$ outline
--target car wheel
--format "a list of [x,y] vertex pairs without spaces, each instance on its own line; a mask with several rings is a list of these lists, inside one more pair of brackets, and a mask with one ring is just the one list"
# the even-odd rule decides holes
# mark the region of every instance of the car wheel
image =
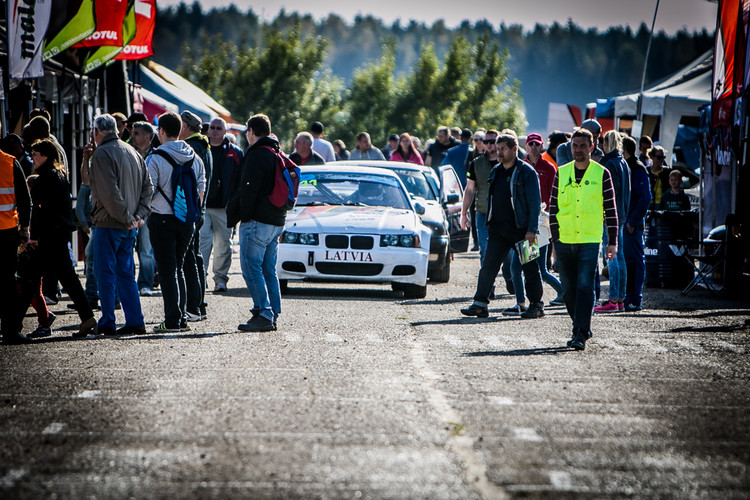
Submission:
[[427,297],[426,296],[427,285],[422,286],[414,284],[402,284],[402,289],[404,293],[404,298],[413,299],[419,299]]
[[434,270],[430,273],[429,278],[431,282],[440,283],[447,283],[450,279],[450,270],[451,262],[450,253],[446,253],[446,256],[444,260],[443,265],[439,268]]
[[280,292],[281,294],[285,294],[289,292],[288,284],[288,280],[282,279],[283,280],[279,280]]

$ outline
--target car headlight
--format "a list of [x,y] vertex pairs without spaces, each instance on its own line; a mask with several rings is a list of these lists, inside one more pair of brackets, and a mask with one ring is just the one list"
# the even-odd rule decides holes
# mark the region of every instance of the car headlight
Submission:
[[403,235],[381,235],[380,242],[380,247],[386,247],[390,246],[411,248],[420,247],[420,239],[419,235],[409,234]]
[[294,244],[309,245],[319,245],[319,238],[318,234],[312,233],[300,233],[288,232],[284,231],[280,237],[279,241],[282,243]]

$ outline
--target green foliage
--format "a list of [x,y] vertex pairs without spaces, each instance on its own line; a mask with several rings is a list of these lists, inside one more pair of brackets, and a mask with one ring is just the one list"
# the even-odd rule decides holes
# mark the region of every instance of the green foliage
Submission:
[[[429,26],[412,21],[405,26],[397,22],[390,26],[371,16],[357,16],[351,25],[335,14],[318,22],[309,15],[282,12],[268,24],[276,32],[289,33],[294,30],[305,39],[320,37],[329,41],[322,64],[312,81],[322,78],[323,67],[351,86],[356,72],[372,61],[381,61],[384,40],[395,39],[393,78],[393,127],[405,131],[434,129],[438,114],[448,118],[457,112],[463,125],[470,116],[481,124],[488,121],[511,124],[520,119],[519,108],[503,108],[503,100],[494,100],[502,106],[496,113],[483,105],[482,92],[498,77],[493,71],[506,72],[499,79],[511,84],[506,89],[509,98],[524,95],[526,115],[535,131],[544,126],[549,101],[581,105],[600,97],[612,96],[639,88],[649,27],[642,25],[636,29],[617,27],[604,30],[582,29],[570,20],[548,26],[539,25],[528,31],[517,25],[493,25],[487,21],[465,22],[455,29],[448,29],[442,21]],[[154,44],[155,59],[169,67],[196,65],[200,51],[194,47],[221,34],[228,57],[248,56],[246,47],[267,47],[267,30],[253,11],[241,12],[233,6],[205,11],[195,2],[158,10]],[[683,29],[674,35],[655,32],[646,79],[648,83],[659,80],[713,47],[713,35],[705,31],[690,33]],[[486,64],[467,80],[476,84],[461,88],[463,98],[457,107],[453,93],[434,102],[428,102],[407,88],[420,88],[426,96],[434,96],[432,86],[445,85],[444,92],[457,85],[441,72],[440,62],[445,60],[448,70],[459,72],[467,47],[454,45],[459,36],[470,46],[475,65]],[[228,84],[205,78],[199,83],[206,88],[227,88]],[[234,110],[233,100],[244,98],[231,93],[221,98],[226,107]],[[237,68],[228,75],[234,78],[238,72],[247,72],[249,68]],[[411,117],[415,126],[399,120],[399,116]],[[498,61],[481,54],[499,54]],[[331,137],[333,124],[326,123]],[[421,101],[410,104],[409,99]]]

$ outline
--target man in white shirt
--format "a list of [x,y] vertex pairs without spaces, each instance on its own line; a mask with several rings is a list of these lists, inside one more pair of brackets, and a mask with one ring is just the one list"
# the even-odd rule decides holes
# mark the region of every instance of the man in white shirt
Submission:
[[313,150],[323,158],[325,162],[331,162],[336,161],[335,153],[332,144],[328,141],[322,138],[324,128],[322,123],[315,121],[310,128],[310,132],[313,137]]

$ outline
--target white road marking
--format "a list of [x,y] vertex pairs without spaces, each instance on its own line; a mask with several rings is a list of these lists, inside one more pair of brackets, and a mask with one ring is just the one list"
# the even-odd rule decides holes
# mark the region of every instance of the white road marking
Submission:
[[493,348],[497,348],[501,347],[505,344],[505,340],[498,336],[488,336],[484,338],[485,342],[491,347]]
[[493,404],[500,406],[510,406],[515,404],[515,403],[512,399],[504,397],[496,396],[490,396],[489,399]]
[[295,333],[284,333],[284,337],[286,341],[291,342],[297,342],[301,341],[301,336]]
[[29,474],[29,469],[22,468],[20,469],[10,469],[0,480],[0,486],[7,488],[12,488],[15,484],[17,482],[24,477]]
[[716,341],[713,343],[717,346],[738,354],[745,354],[745,349],[725,341]]
[[444,335],[444,340],[449,344],[454,347],[460,347],[462,344],[462,342],[457,336],[453,335]]
[[57,423],[52,423],[47,426],[42,432],[43,435],[49,435],[56,434],[60,433],[65,426],[65,424],[63,423],[59,423],[55,422]]
[[549,476],[552,486],[559,490],[572,490],[572,479],[569,473],[564,471],[550,471]]
[[675,341],[678,346],[686,350],[693,352],[697,354],[702,354],[706,352],[700,347],[689,341]]
[[514,438],[519,440],[526,441],[538,442],[543,441],[543,438],[537,434],[536,430],[532,428],[513,428],[512,430]]
[[100,395],[101,391],[99,390],[85,390],[76,396],[76,397],[81,398],[94,398]]
[[337,343],[342,342],[345,340],[340,336],[336,334],[331,333],[327,333],[329,334],[326,334],[326,340],[329,342]]

